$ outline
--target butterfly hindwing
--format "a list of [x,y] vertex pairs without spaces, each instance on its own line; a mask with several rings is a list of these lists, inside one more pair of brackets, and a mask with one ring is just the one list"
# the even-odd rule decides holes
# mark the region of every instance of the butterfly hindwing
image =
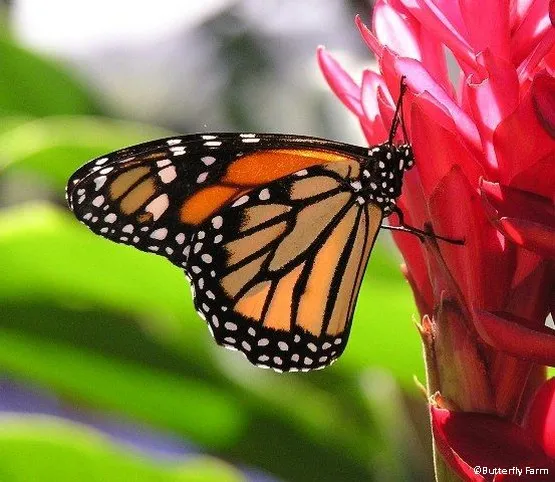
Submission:
[[196,309],[207,322],[214,337],[219,344],[242,351],[252,363],[282,371],[306,371],[323,367],[331,363],[342,353],[348,338],[355,303],[363,272],[382,217],[381,208],[359,202],[351,184],[356,182],[359,169],[357,162],[347,160],[311,167],[252,190],[238,198],[204,223],[192,238],[187,274],[192,284]]

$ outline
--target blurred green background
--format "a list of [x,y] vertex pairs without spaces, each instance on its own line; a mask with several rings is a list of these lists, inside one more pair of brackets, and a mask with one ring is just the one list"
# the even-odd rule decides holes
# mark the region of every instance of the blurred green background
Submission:
[[127,145],[180,132],[245,130],[309,134],[363,144],[356,124],[327,89],[315,62],[315,46],[325,44],[356,70],[373,62],[356,35],[351,18],[358,12],[368,19],[371,6],[363,1],[236,1],[226,0],[136,2],[117,1],[78,2],[25,0],[0,3],[0,70],[0,411],[0,482],[8,481],[339,481],[419,481],[432,479],[425,402],[412,377],[424,381],[419,339],[413,322],[416,311],[409,288],[399,272],[400,260],[386,232],[382,234],[372,256],[359,297],[351,339],[344,355],[335,365],[318,373],[281,375],[251,367],[240,355],[217,347],[194,310],[184,274],[164,260],[96,237],[72,217],[64,202],[64,184],[73,171],[89,159]]

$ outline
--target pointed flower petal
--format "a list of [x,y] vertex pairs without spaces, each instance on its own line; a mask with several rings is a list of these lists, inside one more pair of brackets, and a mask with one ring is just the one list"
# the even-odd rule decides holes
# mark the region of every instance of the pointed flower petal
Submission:
[[490,50],[494,56],[509,60],[510,56],[510,35],[509,0],[488,1],[478,0],[465,0],[464,2],[460,2],[461,12],[466,27],[467,35],[466,37],[476,53],[484,51],[486,48]]
[[[510,243],[506,243],[489,221],[482,208],[480,199],[475,187],[456,164],[442,179],[428,200],[429,214],[435,232],[453,239],[464,239],[464,246],[457,246],[440,243],[440,249],[444,259],[457,281],[468,306],[479,306],[488,309],[498,309],[499,305],[506,298],[514,271],[512,260],[514,255],[514,248]],[[454,200],[465,200],[459,202]]]
[[411,111],[411,117],[412,135],[414,140],[413,147],[416,158],[424,160],[417,165],[426,197],[430,196],[441,179],[451,170],[454,165],[459,165],[468,177],[471,183],[477,183],[481,172],[476,161],[471,154],[465,147],[460,136],[455,131],[453,121],[447,117],[450,122],[445,127],[436,121],[443,113],[431,103],[424,100],[423,102],[414,102]]
[[489,218],[499,231],[514,243],[547,258],[555,258],[555,206],[551,200],[528,192],[486,181],[481,181],[480,190],[484,207]]
[[519,85],[517,73],[513,65],[502,58],[496,56],[488,49],[487,49],[478,56],[478,60],[487,73],[485,79],[479,79],[475,76],[471,76],[467,90],[468,101],[480,134],[489,172],[495,173],[498,167],[496,155],[493,143],[493,134],[499,123],[516,109],[519,101]]
[[[466,481],[492,481],[493,475],[481,476],[474,471],[474,467],[501,468],[522,467],[536,467],[547,468],[550,474],[555,473],[555,461],[547,456],[528,432],[516,425],[494,416],[485,414],[464,412],[455,412],[432,407],[431,412],[434,437],[438,447],[445,459],[458,474]],[[495,477],[495,481],[532,481],[539,480],[546,481],[550,479],[537,475],[512,478],[510,473],[508,476]]]
[[[542,86],[537,84],[542,82],[542,77],[536,76],[529,90],[524,95],[515,111],[500,122],[493,135],[493,140],[499,167],[499,178],[502,183],[508,185],[513,184],[512,179],[518,174],[544,159],[552,163],[555,155],[555,139],[550,136],[538,118],[532,99],[532,92],[542,91]],[[537,178],[537,182],[544,183],[542,179]],[[551,183],[551,194],[553,189]],[[555,172],[552,168],[551,173]]]
[[434,34],[439,41],[444,43],[454,54],[459,61],[465,66],[475,71],[481,70],[476,63],[469,44],[457,29],[447,16],[445,12],[441,9],[431,0],[402,0],[403,5],[429,30]]
[[512,59],[515,65],[519,65],[531,50],[536,46],[552,27],[549,15],[549,3],[546,1],[535,1],[528,10],[524,19],[512,36],[512,48],[513,52]]
[[368,27],[364,23],[358,14],[355,18],[355,22],[358,29],[364,41],[370,50],[379,58],[381,58],[384,47],[380,43],[376,37]]
[[422,56],[418,41],[418,25],[415,19],[402,16],[398,9],[394,8],[384,0],[378,0],[374,7],[373,18],[373,31],[381,45],[385,46],[392,50],[402,57],[408,57],[422,61]]
[[[448,111],[455,122],[457,128],[467,142],[473,149],[478,150],[482,148],[478,131],[473,121],[468,115],[430,75],[421,63],[412,59],[404,58],[396,58],[394,67],[399,76],[405,76],[407,84],[411,91],[416,94],[426,91],[438,101]],[[380,65],[383,65],[383,60]]]
[[474,323],[482,339],[489,344],[499,350],[519,358],[529,360],[542,365],[555,366],[555,331],[545,326],[538,326],[535,322],[506,313],[495,313],[476,310],[474,314]]
[[555,78],[547,74],[547,72],[541,72],[536,77],[535,81],[532,85],[532,102],[536,112],[539,121],[550,136],[555,140]]
[[555,438],[553,435],[555,432],[555,378],[551,378],[540,387],[533,400],[528,410],[525,421],[525,425],[532,434],[534,438],[549,456],[555,459]]
[[360,88],[331,55],[323,47],[319,47],[317,51],[318,62],[326,80],[333,91],[349,110],[358,116],[363,116],[363,112],[360,99]]
[[507,218],[503,218],[499,220],[498,228],[508,239],[517,244],[537,253],[546,258],[550,258],[555,259],[555,229],[523,219]]

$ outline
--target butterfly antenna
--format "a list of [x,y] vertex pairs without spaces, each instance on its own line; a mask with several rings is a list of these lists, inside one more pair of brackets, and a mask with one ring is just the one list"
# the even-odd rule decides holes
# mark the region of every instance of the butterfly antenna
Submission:
[[403,106],[401,102],[400,113],[400,123],[403,134],[403,139],[405,143],[409,143],[409,140],[405,125],[404,119]]
[[406,90],[405,76],[402,75],[400,85],[400,92],[395,111],[392,124],[389,135],[388,143],[391,145],[393,142],[399,123],[401,125],[405,139],[408,139],[406,133],[405,127],[402,121],[402,101],[405,94]]

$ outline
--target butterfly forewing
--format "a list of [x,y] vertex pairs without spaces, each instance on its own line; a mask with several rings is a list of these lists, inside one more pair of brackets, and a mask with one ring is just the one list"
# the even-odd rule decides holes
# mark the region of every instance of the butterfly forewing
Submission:
[[[228,134],[223,133],[181,136],[153,141],[123,149],[91,161],[79,169],[69,180],[67,190],[68,203],[78,218],[96,233],[114,241],[134,246],[139,249],[163,255],[179,266],[185,266],[188,241],[198,225],[231,201],[256,186],[266,183],[295,171],[299,168],[323,162],[327,159],[341,160],[342,156],[336,153],[338,143],[312,138],[280,135]],[[364,150],[353,147],[353,155],[360,155]],[[283,149],[284,146],[298,146],[298,148]]]
[[383,215],[383,207],[360,197],[362,160],[372,154],[366,149],[314,138],[266,134],[202,134],[163,139],[120,150],[92,161],[78,170],[69,181],[67,191],[68,203],[78,218],[96,233],[114,241],[167,257],[170,261],[184,269],[192,284],[197,312],[206,319],[217,343],[242,351],[252,363],[282,371],[309,370],[326,366],[338,357],[345,347],[362,275]]

